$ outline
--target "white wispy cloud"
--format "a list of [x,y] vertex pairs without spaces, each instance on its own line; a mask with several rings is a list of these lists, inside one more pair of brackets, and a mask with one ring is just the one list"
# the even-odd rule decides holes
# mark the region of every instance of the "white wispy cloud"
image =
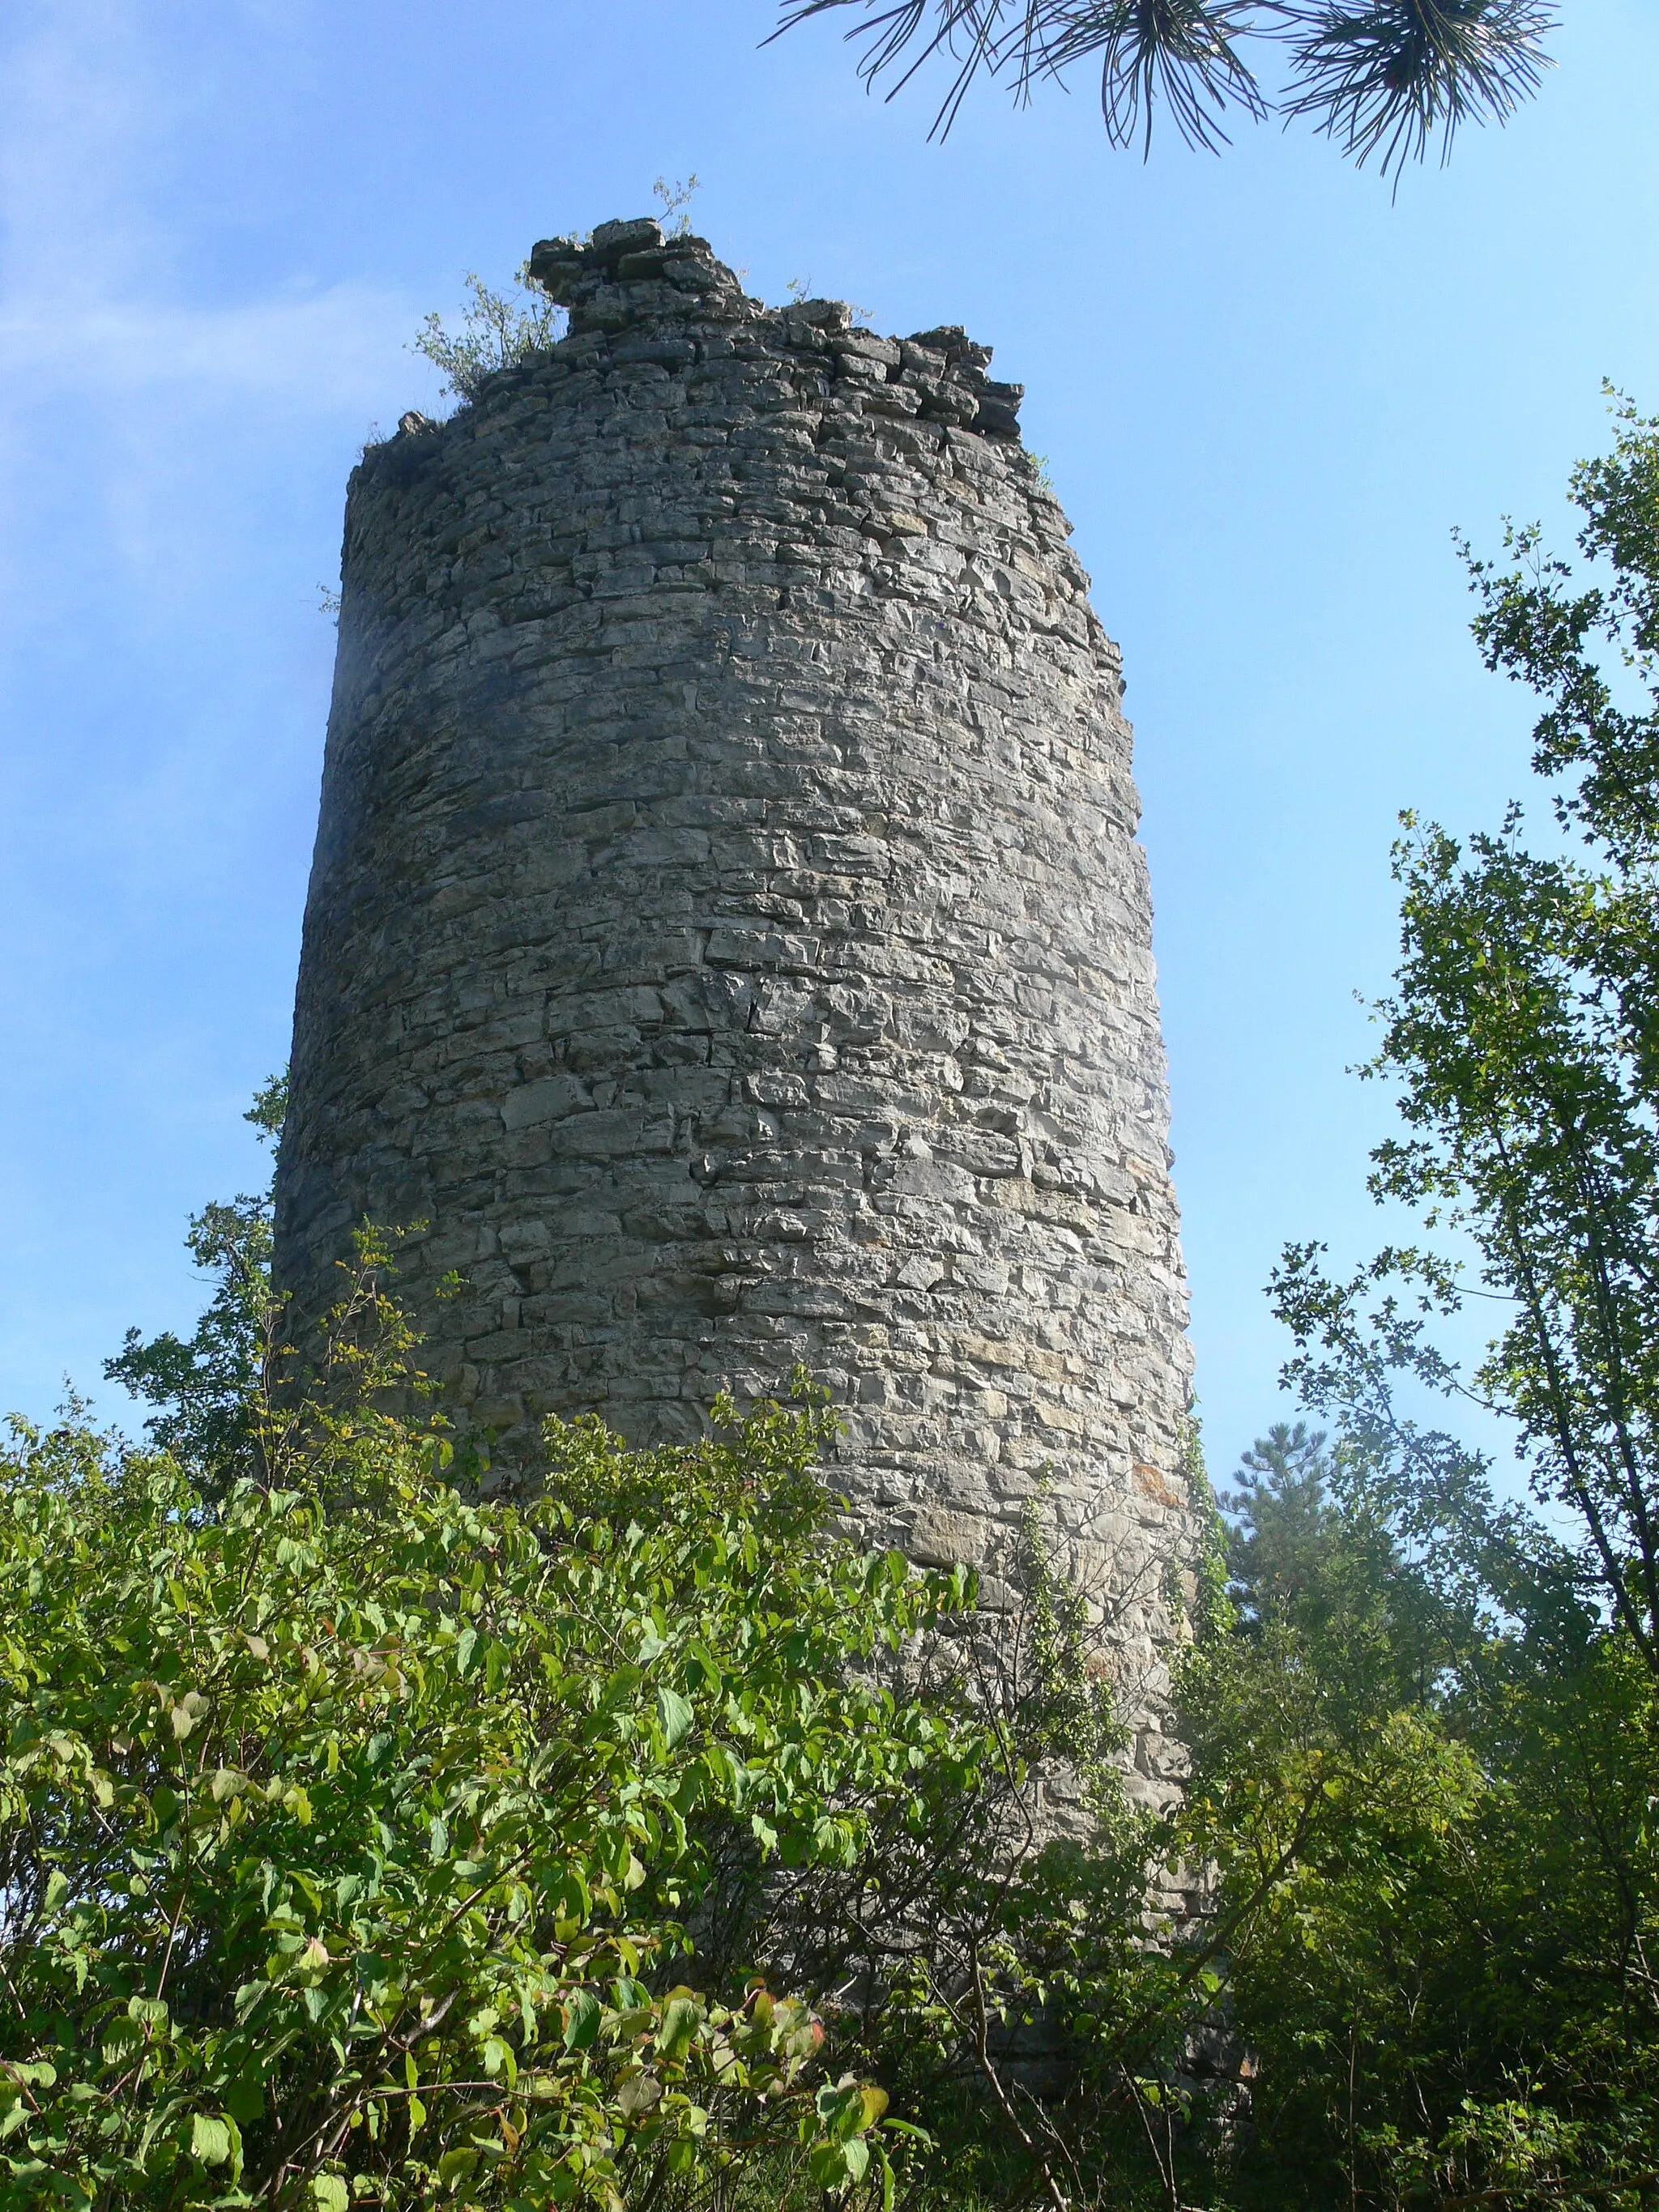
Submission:
[[190,275],[192,209],[177,192],[175,141],[211,90],[158,37],[153,11],[130,0],[60,0],[20,9],[0,40],[0,494],[7,521],[0,551],[12,624],[48,591],[40,554],[79,531],[133,573],[165,576],[168,559],[198,571],[215,535],[246,526],[230,514],[237,476],[248,489],[308,465],[331,469],[378,416],[420,399],[432,380],[405,349],[419,309],[395,290],[363,281],[307,282],[275,270],[270,283],[202,293]]
[[197,234],[201,210],[177,190],[177,140],[208,94],[157,37],[152,12],[130,0],[64,0],[19,11],[0,38],[0,647],[31,659],[84,620],[88,590],[100,593],[99,622],[144,631],[205,620],[283,544],[307,569],[291,586],[294,605],[313,602],[318,580],[331,581],[337,501],[354,448],[380,424],[434,397],[434,377],[407,349],[420,307],[391,287],[359,280],[313,281],[282,268],[226,285],[222,255],[204,284]]
[[8,410],[70,392],[116,400],[139,394],[199,394],[205,401],[262,398],[307,414],[356,409],[379,398],[416,317],[402,296],[361,285],[342,284],[309,295],[274,295],[228,307],[199,307],[136,296],[117,301],[82,289],[24,288],[0,291],[0,375],[5,381]]

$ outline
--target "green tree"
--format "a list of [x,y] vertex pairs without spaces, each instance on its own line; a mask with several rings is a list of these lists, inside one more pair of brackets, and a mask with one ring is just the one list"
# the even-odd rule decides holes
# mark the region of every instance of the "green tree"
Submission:
[[[859,71],[869,83],[896,72],[896,91],[934,59],[953,72],[933,130],[946,134],[977,77],[1004,81],[1024,104],[1037,84],[1086,61],[1099,66],[1103,118],[1113,144],[1150,146],[1154,112],[1161,100],[1186,143],[1215,150],[1224,142],[1230,111],[1257,122],[1274,113],[1310,124],[1362,166],[1375,155],[1386,175],[1425,155],[1437,137],[1443,158],[1464,121],[1504,121],[1534,90],[1547,61],[1541,42],[1556,19],[1546,0],[1321,0],[1309,8],[1279,0],[1164,0],[1158,6],[1115,0],[784,0],[781,29],[848,5],[862,10],[848,37],[863,43]],[[1251,63],[1278,55],[1283,88],[1266,89]]]
[[1310,1432],[1304,1422],[1276,1424],[1242,1455],[1233,1492],[1221,1498],[1222,1507],[1234,1519],[1226,1551],[1234,1599],[1249,1618],[1260,1619],[1266,1613],[1291,1609],[1316,1585],[1319,1567],[1332,1542],[1334,1514],[1327,1492],[1331,1468],[1323,1431]]
[[[1338,1515],[1303,1516],[1293,1603],[1261,1605],[1255,1655],[1242,1626],[1194,1656],[1184,1686],[1194,1753],[1194,1832],[1212,1854],[1220,1910],[1259,1893],[1234,1941],[1230,1984],[1239,2028],[1259,2057],[1251,2137],[1233,2170],[1241,2203],[1638,2205],[1658,2191],[1659,1883],[1650,1809],[1659,1798],[1659,1611],[1656,1611],[1656,1060],[1659,830],[1659,428],[1620,403],[1612,453],[1575,473],[1583,572],[1542,554],[1536,529],[1511,532],[1504,562],[1470,562],[1484,655],[1539,695],[1535,768],[1552,781],[1561,843],[1529,850],[1520,811],[1464,844],[1410,818],[1395,863],[1402,887],[1402,957],[1370,1074],[1395,1085],[1404,1129],[1373,1154],[1374,1195],[1417,1208],[1428,1231],[1455,1230],[1475,1256],[1468,1270],[1431,1243],[1390,1248],[1346,1280],[1329,1279],[1318,1246],[1291,1247],[1274,1279],[1276,1303],[1298,1341],[1287,1376],[1337,1431],[1326,1492]],[[1401,1412],[1401,1381],[1471,1398],[1510,1419],[1535,1504],[1498,1503],[1480,1457]],[[1474,1298],[1491,1303],[1498,1333],[1467,1379],[1437,1344],[1436,1323]]]
[[1654,2189],[1659,2012],[1646,1966],[1659,1921],[1659,1868],[1647,1832],[1656,1770],[1653,1685],[1627,1637],[1581,1620],[1574,1639],[1548,1607],[1500,1621],[1469,1611],[1468,1579],[1377,1542],[1397,1472],[1339,1463],[1322,1539],[1298,1563],[1290,1604],[1257,1589],[1255,1625],[1210,1639],[1182,1668],[1182,1721],[1194,1765],[1184,1832],[1213,1870],[1212,1917],[1228,1929],[1226,1988],[1235,2056],[1249,2090],[1248,2124],[1215,2140],[1215,2198],[1235,2206],[1640,2204]]
[[[1356,1405],[1395,1370],[1472,1395],[1511,1420],[1539,1502],[1567,1510],[1577,1531],[1571,1565],[1586,1600],[1610,1608],[1649,1667],[1659,1671],[1659,426],[1620,403],[1613,452],[1575,472],[1571,495],[1584,517],[1578,550],[1607,579],[1579,578],[1565,561],[1541,556],[1538,530],[1510,531],[1508,562],[1469,562],[1481,608],[1474,629],[1488,661],[1540,695],[1534,768],[1555,781],[1556,815],[1587,855],[1528,850],[1520,809],[1512,807],[1500,832],[1458,840],[1409,816],[1394,865],[1402,888],[1402,957],[1394,994],[1379,1006],[1384,1040],[1367,1073],[1395,1085],[1404,1130],[1373,1153],[1372,1193],[1418,1209],[1427,1227],[1460,1231],[1478,1255],[1474,1282],[1431,1248],[1390,1249],[1345,1284],[1328,1280],[1318,1247],[1291,1247],[1274,1279],[1279,1306],[1302,1346],[1291,1376],[1319,1401]],[[1431,1324],[1473,1297],[1496,1301],[1504,1323],[1467,1385],[1435,1348]]]
[[319,1412],[287,1442],[284,1487],[240,1482],[214,1511],[174,1462],[68,1426],[45,1434],[15,1425],[0,1490],[0,2205],[187,2208],[667,2203],[762,2157],[781,2204],[891,2183],[882,2093],[819,2062],[824,2032],[803,2001],[747,1976],[720,1990],[701,1980],[690,1929],[718,1878],[720,1839],[741,1832],[763,1865],[831,1873],[857,1860],[872,1826],[904,1826],[924,1775],[970,1787],[984,1733],[939,1701],[897,1701],[878,1682],[884,1660],[964,1601],[963,1577],[916,1575],[896,1555],[865,1557],[831,1531],[833,1504],[812,1472],[833,1426],[819,1403],[719,1413],[715,1436],[698,1448],[631,1454],[593,1420],[551,1429],[549,1493],[529,1508],[468,1504],[446,1479],[442,1424],[414,1428],[373,1409],[385,1370],[371,1351],[356,1410]]
[[1214,1983],[1202,1945],[1177,1957],[1147,1931],[1169,1932],[1169,1905],[1154,1884],[1171,1850],[1170,1820],[1133,1803],[1126,1788],[1121,1671],[1112,1662],[1113,1620],[1089,1605],[1050,1560],[1040,1505],[1031,1505],[1005,1571],[1000,1609],[919,1649],[903,1690],[927,1701],[959,1688],[986,1735],[987,1754],[969,1778],[949,1766],[918,1781],[927,1817],[880,1830],[848,1880],[813,1881],[805,1914],[817,1938],[805,1985],[859,1990],[860,2008],[840,2021],[842,2043],[892,2089],[896,2112],[926,2126],[934,2143],[910,2164],[918,2203],[1163,2205],[1170,2149],[1164,2130],[1190,2019],[1207,2006]]
[[128,1330],[121,1352],[105,1363],[104,1374],[155,1409],[144,1426],[158,1449],[177,1456],[210,1486],[219,1488],[256,1472],[259,1407],[268,1394],[277,1350],[277,1310],[272,1295],[273,1187],[276,1153],[287,1108],[286,1073],[271,1078],[245,1115],[272,1152],[272,1179],[262,1191],[208,1205],[191,1223],[185,1243],[198,1267],[214,1280],[213,1294],[189,1340],[168,1331],[146,1341],[137,1328]]

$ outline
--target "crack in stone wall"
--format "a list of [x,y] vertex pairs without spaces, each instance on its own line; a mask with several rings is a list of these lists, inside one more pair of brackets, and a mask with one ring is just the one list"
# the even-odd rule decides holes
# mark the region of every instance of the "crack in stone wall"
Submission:
[[[1147,1684],[1137,1763],[1148,1795],[1169,1787],[1156,1687],[1173,1625],[1166,1583],[1191,1538],[1182,1460],[1189,1366],[1146,880],[1118,655],[1092,611],[1063,514],[1018,437],[1019,388],[989,380],[990,353],[953,328],[890,340],[829,301],[764,309],[700,240],[640,221],[538,246],[532,270],[570,310],[570,332],[441,425],[415,416],[363,457],[349,489],[338,659],[304,943],[278,1194],[277,1274],[301,1318],[325,1306],[356,1223],[427,1221],[401,1276],[458,1425],[497,1431],[496,1472],[510,1481],[544,1413],[592,1409],[639,1441],[697,1434],[717,1387],[775,1395],[799,1360],[830,1383],[848,1425],[839,1475],[870,1538],[985,1569],[988,1601],[1025,1503],[1041,1492],[1072,1570],[1103,1595],[1122,1660]],[[453,1303],[434,1295],[447,1269],[466,1279]]]

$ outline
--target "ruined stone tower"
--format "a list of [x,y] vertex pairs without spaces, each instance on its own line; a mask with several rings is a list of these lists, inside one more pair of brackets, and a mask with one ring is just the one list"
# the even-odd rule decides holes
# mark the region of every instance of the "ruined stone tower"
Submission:
[[[538,246],[532,270],[570,313],[570,331],[440,426],[416,417],[365,455],[349,490],[338,659],[305,935],[278,1200],[277,1269],[301,1316],[327,1303],[354,1223],[428,1221],[402,1274],[457,1422],[493,1427],[508,1477],[542,1413],[593,1408],[635,1439],[695,1434],[717,1387],[775,1393],[800,1360],[830,1382],[849,1425],[840,1477],[870,1530],[924,1559],[985,1561],[1043,1482],[1076,1565],[1123,1594],[1120,1632],[1150,1650],[1164,1632],[1162,1568],[1182,1543],[1188,1352],[1146,882],[1117,653],[1091,608],[1061,511],[1018,434],[1018,388],[988,380],[989,354],[954,328],[884,339],[828,301],[763,309],[697,238],[666,238],[647,220]],[[433,1295],[448,1269],[465,1278],[452,1303]]]

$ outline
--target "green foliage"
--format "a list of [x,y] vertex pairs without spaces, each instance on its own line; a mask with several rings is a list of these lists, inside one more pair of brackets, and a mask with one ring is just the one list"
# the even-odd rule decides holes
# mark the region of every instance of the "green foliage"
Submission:
[[958,1747],[949,1719],[877,1687],[877,1662],[962,1600],[960,1578],[916,1577],[896,1556],[862,1558],[827,1534],[830,1504],[811,1474],[829,1419],[813,1404],[733,1416],[700,1449],[634,1455],[592,1421],[553,1431],[550,1494],[530,1509],[468,1505],[445,1479],[443,1437],[368,1411],[313,1417],[309,1485],[238,1487],[215,1514],[175,1465],[68,1426],[44,1435],[19,1425],[0,1469],[0,2204],[149,2207],[607,2203],[672,2196],[766,2148],[780,2160],[781,2201],[889,2175],[882,2099],[857,2082],[813,2081],[823,2032],[799,1998],[695,1987],[687,1923],[711,1887],[714,1838],[740,1827],[770,1864],[843,1870],[863,1850],[872,1819],[908,1817],[919,1770]]
[[700,186],[700,180],[694,172],[687,179],[670,180],[660,175],[655,181],[652,191],[663,209],[662,221],[667,235],[683,238],[690,233],[690,219],[688,210]]
[[[1395,865],[1402,886],[1402,957],[1372,1073],[1396,1085],[1405,1130],[1373,1154],[1372,1192],[1462,1236],[1476,1255],[1474,1282],[1432,1246],[1390,1249],[1346,1282],[1328,1279],[1317,1246],[1291,1247],[1273,1287],[1299,1346],[1288,1374],[1339,1434],[1317,1483],[1297,1479],[1288,1450],[1267,1475],[1273,1544],[1256,1510],[1235,1549],[1267,1669],[1235,1639],[1195,1655],[1182,1684],[1195,1754],[1194,1805],[1218,1869],[1219,1911],[1240,1914],[1231,1978],[1238,2022],[1258,2058],[1251,2148],[1234,2166],[1240,2203],[1638,2205],[1658,2190],[1659,1869],[1650,1827],[1659,1790],[1659,1508],[1655,1006],[1659,1003],[1659,427],[1621,404],[1613,453],[1574,476],[1590,580],[1540,554],[1537,531],[1511,532],[1507,565],[1470,561],[1482,650],[1540,696],[1535,767],[1559,778],[1555,810],[1588,857],[1526,849],[1520,812],[1466,845],[1409,818]],[[1477,1400],[1510,1419],[1540,1513],[1496,1502],[1479,1458],[1401,1413],[1399,1377]],[[1494,1300],[1499,1330],[1468,1383],[1434,1343],[1433,1322],[1474,1295]]]
[[[1372,1073],[1397,1085],[1405,1133],[1375,1152],[1372,1189],[1470,1237],[1480,1255],[1479,1288],[1511,1316],[1471,1383],[1477,1396],[1514,1419],[1536,1494],[1570,1510],[1580,1533],[1573,1564],[1584,1590],[1612,1607],[1649,1664],[1659,1668],[1659,902],[1653,871],[1659,854],[1659,428],[1621,404],[1613,454],[1576,472],[1581,553],[1611,568],[1612,582],[1575,589],[1567,563],[1538,556],[1536,531],[1512,533],[1510,567],[1470,562],[1483,610],[1474,627],[1489,659],[1542,696],[1535,766],[1545,775],[1571,771],[1556,811],[1589,848],[1589,863],[1523,848],[1520,811],[1512,808],[1501,834],[1457,841],[1410,817],[1395,862],[1404,888],[1402,958]],[[1443,1388],[1457,1382],[1426,1334],[1433,1313],[1457,1310],[1468,1293],[1456,1270],[1429,1250],[1390,1250],[1345,1285],[1327,1282],[1315,1246],[1292,1247],[1276,1280],[1279,1307],[1304,1347],[1293,1374],[1310,1393],[1352,1403],[1401,1366]],[[1647,693],[1640,711],[1617,704],[1619,690]]]
[[459,330],[452,331],[436,311],[428,314],[411,346],[441,370],[444,392],[465,404],[476,401],[489,378],[549,349],[562,336],[562,312],[530,278],[527,262],[516,271],[511,292],[496,293],[475,272],[467,272],[464,281],[469,298]]
[[1229,1997],[1249,2088],[1249,2126],[1218,2148],[1219,2202],[1241,2206],[1641,2203],[1659,2115],[1650,2085],[1659,2050],[1659,1997],[1646,1966],[1659,1929],[1659,1871],[1647,1826],[1659,1777],[1659,1699],[1632,1640],[1578,1615],[1576,1639],[1546,1601],[1498,1627],[1469,1608],[1469,1577],[1456,1559],[1405,1557],[1401,1472],[1340,1456],[1290,1559],[1236,1544],[1241,1601],[1239,1629],[1194,1651],[1181,1670],[1182,1716],[1194,1760],[1186,1833],[1213,1869],[1212,1923],[1227,1942]]
[[[272,1204],[270,1185],[262,1192],[210,1204],[191,1221],[186,1243],[199,1267],[215,1279],[214,1294],[188,1341],[168,1331],[146,1342],[137,1328],[128,1331],[121,1353],[104,1363],[104,1374],[157,1410],[144,1425],[157,1447],[198,1469],[205,1481],[217,1488],[256,1472],[258,1408],[268,1389],[276,1349],[276,1311],[271,1291]],[[287,1080],[284,1073],[269,1080],[245,1116],[272,1149],[273,1162],[287,1109]]]
[[[944,56],[955,74],[934,121],[934,135],[946,136],[976,76],[1003,79],[1024,104],[1040,79],[1059,80],[1080,60],[1099,64],[1102,112],[1112,143],[1150,149],[1154,110],[1161,100],[1187,143],[1218,151],[1230,109],[1253,121],[1278,112],[1334,140],[1361,166],[1376,155],[1385,174],[1423,156],[1438,137],[1443,159],[1462,122],[1504,121],[1534,92],[1548,62],[1541,44],[1556,19],[1543,0],[1468,0],[1455,6],[1415,0],[1334,0],[1300,10],[1251,0],[1167,0],[1158,7],[1129,7],[1121,0],[783,0],[781,29],[835,9],[856,5],[864,11],[846,36],[864,42],[859,72],[871,83],[896,68],[900,88],[930,59]],[[1277,96],[1262,89],[1250,60],[1289,46],[1288,84]]]
[[1236,1491],[1221,1502],[1237,1523],[1229,1548],[1237,1596],[1258,1620],[1264,1604],[1272,1611],[1292,1611],[1314,1593],[1334,1536],[1334,1515],[1325,1492],[1330,1471],[1323,1431],[1310,1433],[1300,1420],[1293,1425],[1278,1423],[1242,1457]]
[[[914,1768],[910,1800],[869,1806],[861,1848],[841,1866],[815,1865],[793,1875],[729,1852],[721,1904],[737,1929],[699,1925],[713,1955],[769,1956],[792,1985],[817,1992],[836,2068],[880,2080],[892,2099],[890,2125],[906,2128],[905,2201],[960,2203],[976,2190],[990,2203],[1106,2188],[1122,2203],[1162,2201],[1136,2106],[1136,2079],[1173,2074],[1177,2041],[1167,1961],[1144,1943],[1146,1870],[1162,1844],[1158,1822],[1128,1802],[1121,1761],[1125,1738],[1092,1611],[1053,1564],[1035,1504],[1006,1562],[1004,1608],[968,1619],[947,1613],[908,1647],[890,1681],[902,1706],[956,1718]],[[1054,2081],[1091,2084],[1062,2101],[1031,2088],[1033,2051]]]
[[[105,1373],[158,1410],[145,1423],[148,1434],[213,1502],[241,1480],[269,1485],[325,1480],[338,1492],[374,1495],[381,1434],[373,1423],[361,1427],[339,1415],[381,1391],[407,1407],[431,1398],[431,1384],[413,1358],[420,1340],[391,1290],[397,1247],[409,1230],[364,1227],[353,1235],[351,1261],[339,1263],[340,1294],[309,1346],[295,1340],[272,1282],[275,1163],[265,1190],[210,1205],[191,1223],[186,1246],[215,1283],[207,1309],[188,1343],[169,1332],[145,1343],[137,1329],[129,1330],[122,1353],[105,1363]],[[246,1116],[276,1150],[288,1104],[285,1073],[264,1086]],[[453,1295],[460,1279],[452,1273],[436,1285],[440,1297]]]

